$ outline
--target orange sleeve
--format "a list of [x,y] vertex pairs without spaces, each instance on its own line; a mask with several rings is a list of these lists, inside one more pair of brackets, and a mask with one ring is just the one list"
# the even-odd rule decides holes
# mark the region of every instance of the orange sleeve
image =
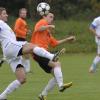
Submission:
[[41,26],[45,26],[48,25],[46,21],[42,19],[43,20],[41,20],[38,22],[37,23],[35,26],[35,30],[34,28],[35,31],[39,30]]
[[26,35],[25,31],[20,28],[21,26],[22,28],[22,21],[18,19],[17,19],[15,23],[14,30],[15,33],[18,34],[22,35],[22,37],[25,33]]
[[57,40],[52,36],[50,36],[50,44],[53,48],[54,47],[58,45],[58,40]]

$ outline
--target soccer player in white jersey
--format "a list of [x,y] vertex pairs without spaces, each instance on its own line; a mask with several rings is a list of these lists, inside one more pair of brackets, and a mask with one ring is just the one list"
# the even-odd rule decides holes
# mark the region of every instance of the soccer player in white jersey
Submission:
[[45,57],[50,59],[51,60],[56,60],[57,55],[52,54],[42,48],[38,47],[37,46],[30,43],[24,42],[20,42],[16,41],[16,37],[15,34],[6,22],[7,20],[8,15],[7,14],[6,9],[2,7],[0,7],[0,43],[2,47],[3,53],[11,67],[16,76],[16,80],[15,80],[9,84],[7,88],[0,94],[0,100],[7,100],[7,95],[11,93],[21,85],[25,83],[26,81],[26,70],[24,66],[25,66],[25,65],[22,60],[22,55],[26,54],[30,54],[34,53],[42,57]]
[[97,65],[100,61],[100,17],[98,17],[94,19],[90,26],[90,30],[91,30],[95,37],[95,41],[97,45],[97,54],[93,61],[93,62],[89,70],[90,73],[94,73],[96,71]]

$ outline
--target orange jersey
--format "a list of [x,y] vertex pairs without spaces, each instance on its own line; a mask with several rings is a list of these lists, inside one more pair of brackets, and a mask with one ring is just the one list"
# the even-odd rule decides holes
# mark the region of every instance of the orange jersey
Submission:
[[37,23],[35,26],[34,32],[32,34],[31,43],[35,44],[46,49],[47,51],[48,49],[49,44],[50,46],[55,47],[57,44],[58,46],[58,42],[48,31],[48,30],[43,31],[39,32],[41,31],[37,31],[35,30],[39,30],[41,26],[45,26],[48,25],[47,21],[43,19],[42,19],[38,22]]
[[25,20],[21,18],[18,18],[15,23],[14,30],[15,34],[16,32],[16,37],[25,38],[26,38],[26,33],[27,35],[28,28],[27,24]]

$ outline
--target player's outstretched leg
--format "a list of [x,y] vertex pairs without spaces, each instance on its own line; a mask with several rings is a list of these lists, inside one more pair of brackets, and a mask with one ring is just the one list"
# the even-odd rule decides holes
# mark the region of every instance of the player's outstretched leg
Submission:
[[17,89],[18,88],[23,84],[26,82],[26,75],[24,67],[20,64],[16,67],[15,71],[16,77],[17,79],[10,83],[7,87],[0,95],[0,100],[7,100],[7,96]]
[[22,55],[23,54],[27,54],[31,53],[32,54],[33,53],[39,56],[47,58],[54,61],[57,61],[60,54],[64,53],[65,49],[62,49],[55,54],[53,54],[49,52],[43,48],[37,46],[30,43],[27,43],[23,45]]

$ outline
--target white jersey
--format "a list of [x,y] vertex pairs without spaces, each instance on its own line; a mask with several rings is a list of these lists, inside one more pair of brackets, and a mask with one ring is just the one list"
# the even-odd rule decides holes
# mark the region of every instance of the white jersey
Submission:
[[16,37],[14,32],[13,31],[9,26],[10,25],[6,25],[8,24],[4,22],[5,21],[0,20],[0,42],[2,46],[4,57],[5,55],[6,59],[10,65],[14,73],[16,70],[16,68],[18,64],[24,65],[22,66],[24,67],[26,72],[29,72],[30,70],[30,66],[28,62],[26,61],[28,60],[23,59],[23,57],[22,56],[18,56],[18,54],[20,50],[22,47],[26,42],[20,42],[16,41]]
[[[93,26],[96,32],[96,34],[100,36],[100,17],[98,17],[94,19],[91,25],[92,25],[92,28]],[[99,41],[100,43],[100,39],[99,39],[96,37],[95,36],[97,44]]]
[[98,35],[100,35],[100,17],[96,17],[98,18],[95,18],[93,22],[92,23],[92,24],[95,28],[97,36]]
[[5,21],[0,20],[0,42],[3,49],[5,46],[6,46],[8,42],[12,42],[16,41],[16,37],[14,32],[13,31],[7,24],[8,23],[3,22]]
[[16,37],[14,32],[13,31],[9,26],[10,25],[6,25],[8,24],[4,22],[5,21],[0,20],[0,41],[2,48],[4,56],[8,59],[16,58],[19,52],[19,51],[26,42],[20,42],[16,41]]

